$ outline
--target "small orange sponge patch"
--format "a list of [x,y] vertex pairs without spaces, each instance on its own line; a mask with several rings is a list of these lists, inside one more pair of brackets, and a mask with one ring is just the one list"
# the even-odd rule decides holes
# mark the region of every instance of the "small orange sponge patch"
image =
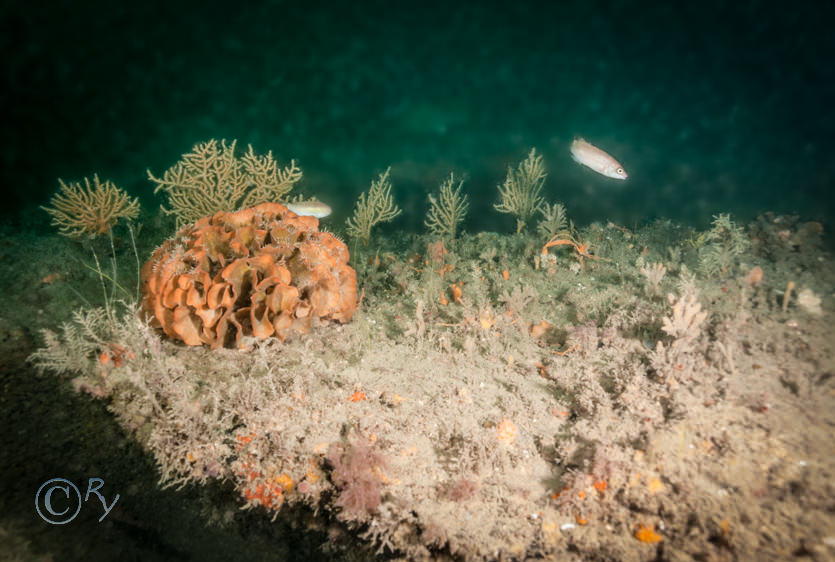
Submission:
[[242,337],[251,336],[261,339],[273,336],[283,341],[292,333],[307,333],[313,325],[326,321],[349,322],[357,307],[356,272],[348,265],[349,253],[345,244],[328,232],[318,232],[318,218],[297,215],[279,203],[266,203],[236,212],[221,212],[186,227],[156,250],[142,269],[143,293],[143,309],[155,326],[160,327],[170,337],[192,345],[208,345],[213,348],[238,346]]

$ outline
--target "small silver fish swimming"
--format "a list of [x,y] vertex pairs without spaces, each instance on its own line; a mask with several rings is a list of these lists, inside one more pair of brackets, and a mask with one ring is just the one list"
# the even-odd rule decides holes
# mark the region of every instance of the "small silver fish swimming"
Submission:
[[624,180],[628,178],[628,175],[620,163],[610,155],[604,151],[594,146],[581,138],[576,138],[572,143],[570,148],[571,156],[577,162],[593,170],[598,173],[610,178]]
[[311,216],[317,218],[323,218],[331,214],[332,210],[330,206],[318,200],[309,200],[307,201],[299,201],[286,204],[286,207],[291,211],[300,216]]

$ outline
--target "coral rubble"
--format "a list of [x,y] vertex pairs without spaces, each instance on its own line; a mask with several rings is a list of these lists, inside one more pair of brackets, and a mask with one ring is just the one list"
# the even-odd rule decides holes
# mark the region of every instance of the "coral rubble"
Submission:
[[156,250],[143,268],[143,308],[156,326],[161,327],[168,336],[191,345],[205,344],[214,347],[240,345],[242,336],[253,336],[262,339],[273,335],[283,341],[291,332],[307,333],[312,325],[322,320],[349,321],[357,306],[356,273],[347,263],[349,256],[346,246],[330,233],[318,231],[318,220],[312,217],[300,217],[279,203],[266,203],[236,212],[221,212],[186,227]]

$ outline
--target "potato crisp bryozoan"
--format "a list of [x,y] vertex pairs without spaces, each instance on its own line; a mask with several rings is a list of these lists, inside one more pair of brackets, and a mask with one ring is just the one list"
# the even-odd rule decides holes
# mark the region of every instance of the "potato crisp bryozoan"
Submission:
[[349,253],[346,245],[330,233],[318,231],[318,218],[297,215],[281,204],[266,203],[235,212],[221,212],[185,227],[156,250],[142,269],[143,293],[143,309],[155,326],[160,327],[170,337],[192,345],[207,345],[213,348],[241,346],[241,337],[252,336],[260,339],[275,337],[283,341],[293,333],[306,333],[314,326],[328,321],[349,322],[357,307],[356,272],[348,265]]

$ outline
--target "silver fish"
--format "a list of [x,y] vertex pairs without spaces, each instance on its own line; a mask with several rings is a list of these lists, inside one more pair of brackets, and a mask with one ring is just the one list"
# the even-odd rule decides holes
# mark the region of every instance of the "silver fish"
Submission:
[[581,138],[577,138],[571,144],[570,151],[573,159],[577,162],[593,170],[598,173],[610,178],[624,180],[628,178],[628,175],[620,163],[610,155],[604,151],[594,146]]
[[311,216],[317,218],[323,218],[331,214],[332,210],[330,206],[318,200],[309,200],[307,201],[299,201],[286,204],[286,207],[297,215],[302,216]]

